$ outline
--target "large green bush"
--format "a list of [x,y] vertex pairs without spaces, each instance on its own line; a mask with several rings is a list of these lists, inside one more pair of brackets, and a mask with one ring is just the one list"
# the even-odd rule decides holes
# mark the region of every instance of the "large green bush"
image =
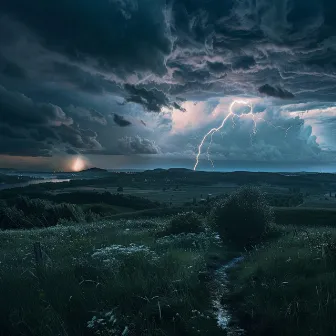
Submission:
[[210,213],[210,224],[219,234],[223,240],[228,240],[238,245],[247,246],[257,243],[266,232],[273,219],[273,212],[266,200],[265,195],[261,192],[259,188],[253,187],[242,187],[225,199],[217,202],[213,207]]
[[201,216],[200,216],[196,213],[192,211],[188,212],[186,212],[180,213],[172,217],[172,218],[168,226],[167,230],[169,234],[192,233],[197,233],[204,232],[205,230],[205,226]]

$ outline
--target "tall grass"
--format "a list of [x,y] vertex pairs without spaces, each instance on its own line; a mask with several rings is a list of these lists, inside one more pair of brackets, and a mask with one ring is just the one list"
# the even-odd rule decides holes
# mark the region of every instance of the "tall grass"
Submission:
[[335,320],[336,312],[336,229],[320,228],[298,230],[294,229],[280,239],[252,252],[242,264],[230,274],[233,292],[230,299],[243,326],[251,335],[336,335],[336,324]]
[[[222,251],[217,241],[212,237],[194,235],[180,238],[179,244],[174,244],[175,239],[155,240],[156,233],[163,230],[167,224],[164,220],[132,221],[125,220],[114,222],[105,221],[87,225],[51,228],[31,231],[5,231],[0,233],[0,243],[2,247],[2,253],[0,257],[0,335],[121,335],[123,331],[128,335],[176,335],[219,334],[215,319],[211,316],[211,305],[209,293],[200,276],[206,271],[206,259],[208,254]],[[37,272],[32,249],[33,241],[41,241],[44,253],[45,268],[42,273]]]

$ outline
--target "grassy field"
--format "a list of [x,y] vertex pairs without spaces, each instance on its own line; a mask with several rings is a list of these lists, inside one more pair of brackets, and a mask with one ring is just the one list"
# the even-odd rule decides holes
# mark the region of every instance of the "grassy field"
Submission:
[[[141,197],[154,201],[165,203],[171,203],[175,206],[180,206],[187,202],[192,202],[194,197],[198,201],[203,198],[206,199],[209,193],[212,197],[232,192],[238,188],[234,186],[229,186],[222,185],[218,186],[180,186],[175,190],[175,186],[165,190],[163,188],[141,188],[123,187],[123,194]],[[64,190],[54,190],[53,193],[56,194],[63,192],[90,191],[101,192],[108,192],[115,193],[117,189],[116,187],[88,187],[68,188]]]
[[[0,304],[0,335],[122,335],[174,335],[222,335],[223,331],[218,326],[210,298],[212,293],[207,285],[210,267],[217,268],[239,254],[231,248],[225,248],[216,235],[208,233],[161,237],[169,219],[106,220],[90,224],[63,226],[25,231],[0,231],[0,242],[2,250],[0,257],[0,296],[5,304]],[[230,271],[229,276],[231,293],[222,297],[223,304],[230,306],[237,323],[246,330],[246,335],[334,335],[336,331],[335,315],[336,311],[336,272],[334,267],[336,260],[336,228],[300,226],[276,225],[277,235],[246,254],[244,261]],[[33,248],[34,242],[42,242],[43,264],[36,264]]]
[[[209,194],[213,196],[233,193],[234,187],[223,186],[201,187],[186,186],[173,190],[124,188],[124,196],[105,193],[108,189],[66,189],[67,194],[55,190],[47,200],[23,199],[9,191],[6,200],[0,201],[6,219],[10,225],[16,213],[18,224],[23,216],[35,224],[38,218],[43,225],[51,215],[60,219],[67,215],[70,222],[53,220],[54,227],[19,230],[20,226],[14,226],[17,230],[0,231],[0,336],[44,336],[177,335],[224,335],[228,332],[218,326],[218,313],[213,303],[213,293],[221,293],[215,300],[233,316],[232,327],[243,327],[246,336],[281,335],[336,335],[336,295],[336,208],[289,207],[271,207],[274,222],[253,246],[243,247],[229,239],[222,227],[238,227],[238,237],[247,231],[249,223],[256,223],[256,209],[252,207],[243,215],[234,209],[230,216],[225,212],[218,228],[211,227],[211,209],[216,206],[215,202],[193,206],[186,206],[194,197],[200,200]],[[206,232],[173,235],[168,231],[172,216],[185,211],[193,211],[201,216]],[[244,260],[228,270],[229,277],[219,271],[235,258],[242,255]],[[229,284],[227,289],[218,278],[216,283],[222,290],[213,287],[213,278],[217,273]],[[41,244],[42,258],[35,255],[33,246],[37,241]],[[249,204],[246,193],[234,206]]]
[[264,336],[269,335],[324,335],[336,335],[335,317],[336,313],[336,229],[319,227],[321,228],[289,229],[281,238],[255,250],[248,255],[243,263],[231,272],[230,276],[232,293],[227,299],[232,305],[242,327],[246,330],[248,335]]
[[[218,185],[202,186],[187,186],[183,185],[178,187],[177,190],[175,185],[167,189],[166,187],[153,187],[148,186],[147,188],[123,187],[123,195],[130,195],[138,197],[142,197],[150,200],[156,202],[171,204],[174,206],[182,206],[187,202],[193,202],[194,198],[198,202],[202,199],[207,199],[208,195],[211,198],[223,195],[227,195],[237,190],[238,186],[233,184],[216,184]],[[56,195],[61,193],[88,192],[95,192],[100,193],[107,192],[114,193],[118,190],[116,187],[85,186],[81,187],[71,188],[56,190],[52,191],[52,194]],[[288,192],[288,188],[273,187],[269,186],[265,186],[261,189],[271,195],[281,195],[286,198],[290,198],[291,196]],[[324,203],[318,203],[323,207],[321,204],[331,204],[324,201]],[[336,209],[336,202],[335,207]]]
[[288,208],[284,207],[280,208],[275,208],[275,219],[276,223],[280,224],[301,226],[316,227],[336,227],[336,209],[324,208],[302,208],[304,207]]
[[[290,225],[308,227],[336,227],[336,209],[322,208],[323,209],[313,208],[307,208],[299,207],[295,208],[291,207],[273,207],[275,218],[275,222],[280,225],[291,226]],[[109,216],[110,219],[120,219],[124,218],[131,219],[157,217],[166,217],[187,210],[191,210],[201,214],[206,214],[210,209],[205,205],[201,206],[179,207],[151,209],[138,211],[129,211],[126,213],[121,213]]]
[[[199,235],[183,235],[179,237],[157,238],[157,233],[165,229],[166,220],[137,220],[103,221],[90,225],[59,227],[26,231],[4,231],[0,233],[0,243],[2,251],[0,258],[0,335],[122,335],[175,335],[220,334],[211,305],[209,292],[202,276],[206,273],[209,262],[214,256],[223,263],[229,256],[216,236],[203,234]],[[33,243],[41,241],[43,252],[43,266],[36,265],[33,249]]]

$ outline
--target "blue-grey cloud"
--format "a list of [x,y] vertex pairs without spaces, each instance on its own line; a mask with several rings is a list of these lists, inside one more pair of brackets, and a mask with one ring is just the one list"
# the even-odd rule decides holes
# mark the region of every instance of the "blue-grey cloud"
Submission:
[[52,104],[38,103],[24,95],[16,92],[11,92],[0,86],[0,130],[0,141],[1,145],[0,150],[0,154],[41,156],[48,156],[52,155],[55,149],[60,148],[66,150],[70,149],[85,150],[97,150],[102,148],[97,139],[97,134],[90,130],[81,128],[58,106]]
[[[296,156],[290,149],[302,150],[306,159],[321,158],[328,149],[320,138],[314,139],[314,135],[326,131],[323,141],[331,142],[336,128],[335,123],[315,115],[313,120],[300,115],[290,116],[298,110],[320,110],[323,114],[336,100],[336,3],[332,0],[229,0],[225,1],[183,0],[168,1],[156,0],[42,1],[11,0],[0,3],[0,84],[5,95],[0,103],[5,112],[0,115],[1,137],[9,144],[7,150],[3,144],[0,152],[20,154],[20,144],[24,155],[39,153],[51,155],[55,149],[62,151],[116,153],[120,139],[126,139],[121,149],[128,153],[179,153],[191,156],[198,139],[211,123],[204,119],[204,129],[198,124],[197,129],[191,129],[193,140],[187,130],[185,136],[173,134],[174,124],[178,118],[168,119],[166,113],[180,113],[188,118],[190,108],[185,101],[203,102],[224,97],[263,97],[266,103],[256,107],[255,112],[280,125],[293,123],[285,139],[279,132],[278,140],[269,140],[273,132],[263,124],[253,148],[246,146],[247,136],[236,127],[226,143],[214,142],[214,151],[222,149],[232,157],[245,156],[250,160],[256,160],[258,152],[264,158],[278,157],[282,161]],[[148,126],[133,122],[131,127],[116,127],[124,122],[112,122],[111,113],[118,120],[142,120]],[[26,149],[22,136],[32,149],[40,146],[41,150]],[[231,138],[235,145],[226,147]],[[165,144],[154,145],[164,138]],[[208,114],[201,113],[202,118],[208,118]]]
[[161,151],[159,146],[153,141],[148,139],[142,138],[139,135],[132,137],[124,137],[118,140],[118,143],[121,147],[124,153],[129,154],[157,154]]
[[74,117],[72,118],[78,119],[79,122],[84,120],[90,123],[97,123],[102,125],[106,125],[107,123],[106,117],[101,113],[92,108],[89,109],[77,106],[70,105],[66,110],[68,110],[66,111]]

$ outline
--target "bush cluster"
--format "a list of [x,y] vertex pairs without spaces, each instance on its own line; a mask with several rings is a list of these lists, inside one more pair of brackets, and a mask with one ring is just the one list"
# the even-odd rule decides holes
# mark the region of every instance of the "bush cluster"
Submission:
[[90,211],[84,212],[81,207],[71,204],[66,203],[56,204],[52,202],[40,199],[31,199],[24,196],[20,196],[13,202],[0,202],[0,229],[21,229],[37,227],[44,227],[55,226],[61,219],[66,221],[81,222],[94,220],[98,217]]
[[246,247],[253,244],[258,243],[266,232],[273,219],[273,212],[271,208],[268,204],[265,196],[257,187],[243,187],[238,190],[225,199],[218,201],[213,207],[210,213],[209,220],[210,224],[215,231],[217,231],[223,240],[227,240],[239,245]]
[[205,226],[201,216],[196,213],[192,211],[188,211],[190,212],[183,212],[173,216],[167,228],[167,233],[171,234],[190,233],[200,233],[205,231]]

